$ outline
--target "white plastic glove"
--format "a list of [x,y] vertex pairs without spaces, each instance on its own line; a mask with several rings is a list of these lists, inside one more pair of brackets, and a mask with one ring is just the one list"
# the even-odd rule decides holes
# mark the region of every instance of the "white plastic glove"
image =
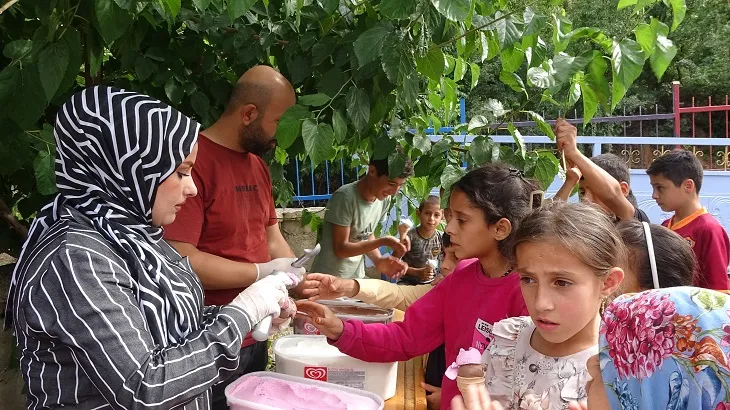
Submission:
[[267,277],[256,282],[237,295],[236,297],[230,304],[245,311],[251,321],[252,326],[258,323],[266,317],[273,315],[275,318],[280,316],[282,307],[287,308],[290,303],[288,295],[287,286],[291,280],[287,277],[283,275],[275,275]]
[[295,268],[290,265],[297,259],[295,258],[277,258],[265,263],[256,263],[255,265],[257,269],[257,280],[260,280],[266,277],[275,271],[279,271],[296,274],[300,279],[305,275],[305,268]]

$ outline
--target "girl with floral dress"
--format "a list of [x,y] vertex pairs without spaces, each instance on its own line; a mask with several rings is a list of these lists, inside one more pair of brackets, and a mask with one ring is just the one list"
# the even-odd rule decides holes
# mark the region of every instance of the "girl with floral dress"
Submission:
[[625,263],[626,250],[613,221],[596,207],[590,205],[555,202],[535,211],[525,218],[515,234],[516,271],[520,277],[520,285],[530,316],[504,319],[493,326],[494,339],[482,357],[486,370],[486,383],[489,395],[506,409],[551,410],[568,408],[569,402],[585,399],[587,377],[586,360],[598,352],[599,312],[609,296],[616,291],[624,276],[621,266]]
[[592,380],[588,384],[588,407],[592,410],[656,410],[660,409],[725,410],[730,409],[730,298],[728,292],[689,287],[678,287],[669,289],[657,289],[619,297],[606,310],[600,332],[599,354],[588,361],[588,369]]

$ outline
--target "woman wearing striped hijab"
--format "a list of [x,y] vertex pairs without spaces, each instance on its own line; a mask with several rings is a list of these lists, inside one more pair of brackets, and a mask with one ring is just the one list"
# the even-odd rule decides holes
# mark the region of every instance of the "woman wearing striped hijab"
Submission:
[[76,94],[58,111],[55,128],[57,149],[56,179],[59,192],[55,199],[38,213],[13,275],[5,323],[14,327],[21,355],[21,369],[28,389],[27,404],[29,409],[56,408],[101,409],[105,408],[206,409],[210,407],[210,387],[227,378],[236,366],[242,339],[261,318],[290,309],[284,279],[270,275],[245,290],[229,305],[203,307],[203,287],[187,261],[163,240],[162,225],[171,223],[184,200],[197,194],[190,173],[196,156],[199,125],[167,105],[147,96],[108,87],[93,87]]

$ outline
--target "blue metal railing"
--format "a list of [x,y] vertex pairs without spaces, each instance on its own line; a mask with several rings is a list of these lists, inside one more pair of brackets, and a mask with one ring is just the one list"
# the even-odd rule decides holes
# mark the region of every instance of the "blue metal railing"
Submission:
[[[658,134],[660,120],[670,120],[674,118],[673,113],[663,114],[658,113],[658,106],[655,106],[655,114],[644,114],[640,108],[639,115],[627,115],[624,106],[624,115],[608,117],[597,117],[592,119],[590,123],[601,123],[620,122],[624,124],[624,136],[589,136],[580,138],[580,145],[592,145],[592,155],[598,155],[602,153],[604,145],[610,144],[633,145],[661,145],[674,146],[681,145],[704,146],[730,146],[729,138],[687,138],[665,137],[644,137],[641,125],[639,129],[639,137],[626,137],[626,124],[630,122],[636,122],[640,125],[646,121],[654,121]],[[318,194],[314,171],[314,166],[310,160],[309,179],[311,186],[311,194],[302,191],[303,177],[299,159],[295,159],[295,169],[294,182],[296,189],[293,201],[297,203],[320,201],[327,201],[331,196],[332,190],[329,161],[325,161],[325,187]],[[437,130],[432,127],[424,130],[432,142],[437,142],[447,135],[454,136],[456,141],[468,146],[476,136],[468,135],[464,132],[457,135],[453,134],[454,126],[444,126]],[[524,136],[524,142],[530,144],[553,144],[551,140],[545,136]],[[345,176],[346,170],[344,159],[339,159],[340,186],[350,182]],[[490,135],[491,139],[498,143],[515,143],[511,135]],[[460,103],[459,116],[460,123],[467,123],[465,99],[461,98]],[[535,127],[536,123],[532,121],[518,121],[512,123],[518,128]],[[578,118],[566,120],[574,124],[582,124],[584,119]],[[360,172],[359,167],[355,167],[355,180]],[[554,120],[548,120],[548,124],[555,124]],[[495,124],[491,128],[495,129],[499,126]]]
[[[326,193],[316,193],[316,189],[313,163],[310,160],[310,181],[312,190],[311,194],[302,194],[302,186],[301,188],[302,176],[300,170],[300,162],[298,158],[295,158],[295,179],[294,183],[296,190],[293,199],[294,202],[321,201],[327,200],[331,198],[331,189],[329,169],[330,165],[330,161],[324,161],[325,170],[326,188]],[[460,98],[460,123],[466,122],[466,109],[465,98]],[[345,185],[345,168],[343,159],[339,159],[340,173],[340,186]],[[451,132],[454,127],[441,127],[438,133],[443,134]],[[433,135],[435,131],[432,127],[425,130],[426,134]],[[355,168],[355,174],[359,176],[359,166]]]
[[[704,146],[730,146],[730,138],[707,138],[641,137],[599,136],[580,136],[580,145],[592,145],[591,151],[593,156],[601,154],[604,146],[609,144],[632,145],[663,145],[672,146],[681,145]],[[296,191],[295,202],[318,201],[328,200],[331,196],[331,188],[329,172],[329,163],[325,163],[326,185],[326,193],[317,193],[314,182],[314,173],[310,172],[310,180],[312,184],[312,193],[308,195],[301,192],[301,178],[299,161],[295,160],[296,176]],[[524,136],[524,142],[528,144],[550,144],[555,143],[546,136]],[[511,135],[491,135],[490,137],[494,142],[508,144],[515,143]],[[353,181],[346,181],[344,161],[340,159],[339,163],[340,171],[340,185]],[[469,145],[476,136],[472,135],[458,135],[459,141]],[[429,135],[431,142],[436,142],[442,139],[443,135]],[[355,170],[357,176],[360,170]]]

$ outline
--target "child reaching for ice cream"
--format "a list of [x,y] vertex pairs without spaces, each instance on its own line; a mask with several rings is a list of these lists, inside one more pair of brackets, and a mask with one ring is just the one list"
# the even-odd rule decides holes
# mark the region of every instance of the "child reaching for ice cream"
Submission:
[[[511,241],[523,218],[530,210],[531,194],[536,188],[535,184],[524,177],[521,172],[502,164],[489,164],[468,173],[452,187],[450,202],[451,217],[446,228],[457,258],[462,259],[477,257],[478,261],[455,271],[413,304],[406,312],[404,321],[388,324],[364,324],[358,321],[342,321],[323,305],[307,301],[298,303],[298,309],[341,351],[353,357],[372,362],[404,361],[431,351],[445,342],[446,363],[454,363],[461,348],[475,348],[481,353],[493,340],[492,324],[507,317],[521,316],[527,313],[519,288],[519,276],[514,272]],[[458,392],[456,381],[442,378],[441,409],[449,409],[451,400]]]
[[[400,286],[387,281],[376,279],[345,279],[319,273],[308,274],[307,280],[319,282],[318,295],[308,300],[335,299],[341,297],[348,297],[389,309],[394,308],[404,311],[412,304],[428,292],[442,280],[453,272],[463,268],[478,260],[473,258],[460,261],[455,255],[448,233],[444,233],[442,237],[442,251],[439,257],[439,273],[431,284],[411,286]],[[425,369],[425,379],[422,386],[427,392],[427,402],[430,408],[439,408],[441,382],[446,369],[444,344],[429,353]]]
[[525,218],[515,234],[516,271],[520,278],[520,285],[530,316],[505,319],[494,325],[494,340],[483,356],[486,367],[486,384],[491,397],[507,409],[567,409],[570,401],[585,400],[588,377],[585,360],[597,353],[600,319],[599,312],[607,302],[607,298],[619,287],[624,275],[621,267],[626,261],[626,249],[613,221],[603,212],[593,205],[555,202],[536,210]]

